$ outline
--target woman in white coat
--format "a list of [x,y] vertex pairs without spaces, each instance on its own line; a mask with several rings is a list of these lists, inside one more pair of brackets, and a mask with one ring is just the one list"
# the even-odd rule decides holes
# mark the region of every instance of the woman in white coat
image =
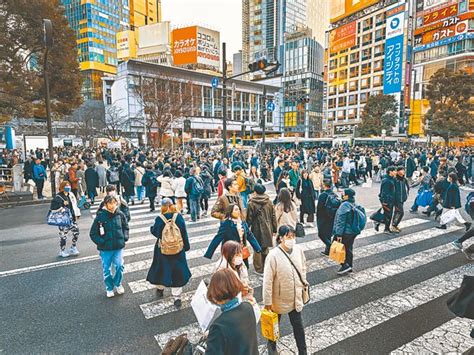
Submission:
[[[306,259],[303,250],[296,244],[295,231],[292,227],[284,225],[279,228],[277,238],[277,242],[278,246],[271,250],[267,257],[265,262],[263,282],[263,300],[265,308],[278,314],[279,321],[282,314],[288,314],[292,327],[298,350],[299,355],[306,355],[307,353],[303,322],[301,313],[304,305],[303,292],[305,287],[308,283],[306,277]],[[276,342],[268,341],[268,354],[276,354]]]
[[162,175],[157,178],[158,181],[161,185],[160,190],[160,194],[162,198],[162,199],[167,198],[169,198],[175,203],[173,184],[174,184],[174,179],[170,169],[165,169]]
[[275,207],[275,213],[277,221],[277,226],[278,228],[283,225],[288,225],[295,229],[298,221],[298,217],[296,204],[292,201],[290,191],[286,188],[282,188],[278,195],[277,203]]
[[173,185],[174,195],[176,199],[176,207],[178,212],[182,214],[183,214],[184,206],[184,200],[186,200],[187,193],[186,195],[185,188],[186,180],[183,176],[181,170],[176,170],[175,173],[175,178],[173,182]]

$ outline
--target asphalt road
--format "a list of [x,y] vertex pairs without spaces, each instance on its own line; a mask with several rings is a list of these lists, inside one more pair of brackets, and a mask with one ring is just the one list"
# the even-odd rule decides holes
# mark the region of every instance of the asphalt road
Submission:
[[[156,216],[141,206],[132,207],[131,239],[126,248],[124,281],[125,295],[106,299],[97,251],[87,235],[93,216],[86,210],[78,223],[81,233],[78,245],[81,255],[64,260],[58,259],[58,237],[56,228],[44,224],[48,206],[40,205],[0,211],[0,306],[2,334],[0,338],[0,352],[11,354],[24,353],[157,353],[171,336],[186,332],[194,342],[200,335],[189,301],[200,280],[209,276],[214,266],[201,256],[217,228],[217,222],[208,217],[196,225],[190,225],[191,250],[188,254],[188,263],[194,276],[184,290],[182,309],[177,311],[173,306],[169,290],[165,290],[165,299],[157,300],[154,290],[145,281],[155,239],[146,231]],[[308,279],[312,287],[312,301],[303,311],[307,344],[311,353],[334,354],[378,354],[427,351],[436,352],[456,351],[462,353],[474,345],[469,336],[471,324],[451,314],[446,307],[446,300],[460,284],[464,274],[474,274],[474,265],[448,243],[463,233],[463,227],[452,226],[446,232],[435,229],[437,223],[420,214],[414,215],[407,212],[403,224],[403,232],[397,236],[376,233],[368,222],[367,230],[356,239],[354,273],[343,278],[336,275],[337,266],[318,254],[322,247],[313,229],[307,229],[307,237],[298,241],[304,249],[308,260]],[[370,212],[377,208],[378,184],[371,187],[357,187],[357,200]],[[292,353],[296,348],[288,318],[282,317],[280,347],[282,353]],[[257,299],[261,302],[261,281],[253,275],[251,266],[250,275]],[[259,343],[264,351],[264,341],[260,336]],[[405,210],[410,207],[413,194]]]

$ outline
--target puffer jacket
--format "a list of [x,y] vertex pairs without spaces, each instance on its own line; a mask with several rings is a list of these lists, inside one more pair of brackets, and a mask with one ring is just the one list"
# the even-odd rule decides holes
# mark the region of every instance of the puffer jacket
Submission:
[[[97,246],[97,250],[117,250],[125,248],[125,243],[129,238],[129,228],[127,220],[124,214],[118,208],[113,214],[104,208],[98,212],[90,230],[90,238]],[[100,233],[100,225],[103,226],[105,234],[101,236]]]
[[250,200],[248,204],[246,218],[247,222],[260,245],[264,248],[273,247],[273,236],[277,231],[277,223],[276,216],[273,204],[268,195],[264,194],[260,195],[256,193]]
[[[264,305],[271,305],[273,311],[279,314],[286,314],[294,310],[300,313],[304,306],[302,295],[304,286],[301,282],[297,272],[291,264],[280,247],[273,248],[266,258],[265,262],[263,282],[263,299]],[[307,283],[306,274],[306,259],[303,250],[297,245],[295,245],[291,254],[287,254],[291,259],[300,272],[304,282]]]
[[174,186],[173,180],[174,179],[170,177],[160,176],[156,179],[160,182],[161,186],[160,191],[160,195],[163,197],[173,197],[174,195],[173,184]]
[[344,201],[338,209],[336,213],[333,232],[334,236],[351,235],[355,235],[359,234],[352,229],[353,209],[355,208],[353,204],[348,201]]

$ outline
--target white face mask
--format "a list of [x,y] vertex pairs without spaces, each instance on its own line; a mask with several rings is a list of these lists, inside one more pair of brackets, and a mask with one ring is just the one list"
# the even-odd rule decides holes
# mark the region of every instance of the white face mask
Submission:
[[234,265],[236,266],[240,266],[243,262],[243,258],[241,257],[234,257],[233,260]]
[[296,244],[296,240],[294,239],[285,239],[284,242],[285,247],[289,249],[293,249],[294,245]]

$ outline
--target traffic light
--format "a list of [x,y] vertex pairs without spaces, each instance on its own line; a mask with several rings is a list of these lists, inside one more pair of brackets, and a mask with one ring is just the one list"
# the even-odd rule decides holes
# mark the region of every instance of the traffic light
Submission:
[[249,70],[253,72],[263,70],[269,66],[268,61],[265,59],[261,59],[257,61],[249,64]]

